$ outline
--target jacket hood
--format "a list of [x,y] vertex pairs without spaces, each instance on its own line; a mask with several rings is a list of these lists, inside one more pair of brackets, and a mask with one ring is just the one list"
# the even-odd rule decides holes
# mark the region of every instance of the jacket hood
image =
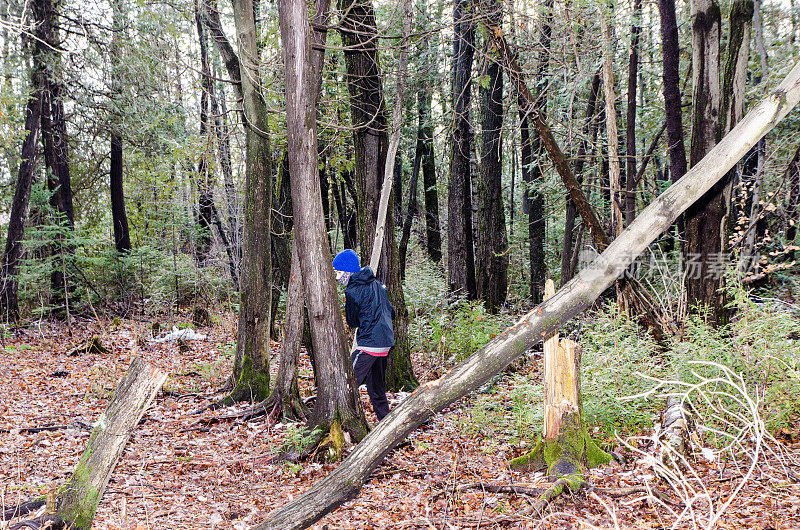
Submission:
[[348,282],[348,286],[352,286],[356,285],[367,284],[374,280],[375,278],[374,274],[370,267],[366,266],[362,268],[361,267],[360,271],[353,273]]

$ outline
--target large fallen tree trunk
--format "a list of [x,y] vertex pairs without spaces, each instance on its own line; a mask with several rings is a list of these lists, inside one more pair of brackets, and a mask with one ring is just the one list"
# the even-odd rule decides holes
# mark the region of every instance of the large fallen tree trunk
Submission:
[[134,429],[166,380],[168,376],[138,357],[132,363],[117,387],[107,409],[100,417],[91,435],[87,446],[68,484],[60,489],[55,502],[55,513],[45,515],[33,521],[25,521],[15,527],[82,530],[89,530],[99,503],[114,469]]
[[660,234],[674,223],[677,217],[706,192],[800,101],[800,63],[798,63],[774,92],[752,110],[706,157],[651,203],[617,239],[589,266],[553,296],[535,308],[518,322],[438,380],[424,384],[380,422],[361,442],[340,465],[312,488],[272,513],[265,521],[253,528],[257,530],[305,528],[357,494],[363,484],[389,451],[436,412],[478,388],[504,369],[535,342],[540,340],[562,324],[589,307]]

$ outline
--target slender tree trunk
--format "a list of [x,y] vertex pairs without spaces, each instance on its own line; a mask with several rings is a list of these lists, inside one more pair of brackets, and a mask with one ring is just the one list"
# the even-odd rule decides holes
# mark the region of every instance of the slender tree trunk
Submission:
[[[528,127],[530,143],[530,161],[527,175],[523,170],[523,181],[525,185],[524,200],[528,218],[529,260],[531,279],[531,300],[537,304],[543,300],[545,283],[547,275],[545,260],[546,221],[543,192],[535,188],[542,184],[543,177],[544,157],[542,140],[539,134]],[[553,0],[544,0],[542,7],[542,23],[539,35],[539,43],[540,49],[533,96],[535,112],[545,112],[547,104],[547,92],[545,88],[549,69],[553,13]],[[527,121],[532,118],[527,116]]]
[[[578,183],[583,184],[583,171],[588,153],[589,138],[592,134],[591,142],[593,146],[597,131],[597,120],[595,114],[595,109],[600,86],[601,78],[600,74],[595,74],[592,79],[587,105],[585,120],[582,132],[582,138],[577,148],[575,167],[575,175]],[[574,202],[568,195],[566,201],[566,211],[565,218],[564,239],[562,251],[561,278],[562,285],[566,284],[574,275],[575,271],[572,265],[573,245],[572,235],[577,214],[577,210]],[[575,240],[575,247],[579,246],[580,240]]]
[[[421,167],[423,179],[423,193],[425,213],[426,239],[426,246],[428,255],[433,262],[439,263],[442,256],[437,183],[433,136],[434,132],[431,111],[433,90],[422,81],[417,96],[419,118],[417,149],[421,149]],[[421,64],[420,70],[426,75],[436,75],[433,70],[435,66],[431,56],[435,50],[430,50],[429,34],[425,31],[419,38],[419,60]],[[427,20],[427,10],[426,1],[418,4],[418,28],[426,28]]]
[[[709,268],[722,259],[729,200],[726,191],[729,179],[724,179],[700,200],[687,210],[685,217],[685,244],[683,253],[686,281],[687,303],[690,308],[701,302],[710,308],[710,323],[722,323],[724,319],[724,296],[717,290],[722,287],[723,274]],[[715,0],[692,0],[691,4],[693,35],[693,115],[689,165],[694,166],[716,145],[720,124],[720,31],[721,17],[719,7]]]
[[110,169],[110,190],[113,228],[115,248],[120,253],[128,253],[131,249],[131,243],[128,222],[125,207],[125,201],[123,183],[123,157],[122,138],[120,134],[112,131],[110,140],[111,144]]
[[[253,0],[234,0],[234,19],[240,50],[242,110],[245,121],[246,143],[246,170],[240,315],[238,327],[237,348],[233,377],[235,387],[230,396],[231,400],[262,401],[269,393],[269,373],[271,293],[271,212],[274,169],[268,133],[267,109],[257,84],[259,78],[258,50]],[[236,70],[228,69],[232,79]]]
[[686,172],[687,165],[682,120],[682,108],[681,93],[679,85],[680,77],[679,62],[680,54],[675,4],[675,0],[658,0],[662,46],[662,64],[663,68],[662,81],[667,127],[667,136],[669,156],[670,161],[669,166],[672,182],[679,180]]
[[626,117],[626,167],[625,220],[626,227],[631,223],[636,214],[636,196],[635,192],[636,182],[634,177],[637,173],[636,144],[636,103],[639,57],[642,9],[642,0],[634,0],[632,25],[631,30],[631,43],[628,66],[628,79]]
[[321,76],[321,68],[314,68],[306,8],[304,3],[281,0],[278,6],[286,75],[287,126],[289,165],[294,216],[295,238],[309,313],[314,346],[317,381],[317,397],[310,423],[332,433],[346,431],[355,440],[362,439],[368,428],[364,417],[347,352],[345,333],[334,282],[330,248],[325,230],[318,175],[316,125],[317,77]]
[[[234,180],[231,157],[230,132],[228,124],[226,96],[224,83],[218,83],[218,89],[211,101],[213,112],[215,116],[215,128],[217,136],[218,157],[224,181],[226,215],[229,231],[229,239],[235,257],[234,266],[238,273],[238,268],[241,255],[241,230],[239,220],[239,202],[237,190]],[[215,66],[215,77],[219,77],[218,70]],[[218,52],[216,55],[218,61]]]
[[[476,250],[476,284],[478,297],[483,300],[490,312],[495,313],[505,303],[508,285],[508,240],[502,191],[502,143],[503,109],[503,70],[501,64],[492,49],[491,39],[487,39],[486,49],[489,56],[486,62],[486,75],[488,79],[488,86],[480,88],[482,130],[481,134],[482,140],[478,189],[478,234]],[[502,6],[499,0],[493,0],[487,7],[487,15],[496,23],[502,23]]]
[[417,141],[414,160],[412,168],[412,175],[409,184],[409,196],[407,209],[402,228],[401,238],[399,246],[400,269],[401,281],[405,280],[408,246],[414,217],[417,215],[418,205],[417,190],[422,154],[422,146],[423,140],[421,136],[421,128],[418,128],[417,137]]
[[[358,192],[359,238],[362,260],[366,265],[366,257],[371,255],[375,235],[388,147],[387,124],[377,47],[377,29],[371,0],[340,0],[340,11],[346,14],[341,21],[340,30],[347,51],[345,55],[348,88],[350,95],[351,121],[355,129],[353,135],[356,188]],[[411,364],[408,331],[408,314],[402,289],[397,245],[395,241],[395,223],[393,208],[389,208],[386,216],[381,265],[375,273],[378,279],[386,285],[390,301],[397,311],[394,323],[395,345],[391,352],[386,374],[386,385],[389,390],[411,389],[417,385]]]
[[418,98],[420,109],[420,137],[422,141],[418,146],[421,150],[421,168],[423,179],[423,193],[425,208],[426,238],[426,247],[430,258],[434,263],[439,263],[442,257],[441,242],[441,232],[439,212],[436,169],[434,153],[433,128],[431,112],[432,95],[429,90],[421,89],[418,94]]
[[[122,134],[119,128],[119,117],[115,115],[112,119],[112,128],[110,132],[110,172],[109,177],[113,232],[116,251],[120,253],[128,253],[131,249],[129,226],[125,208],[124,183],[123,141]],[[122,89],[119,72],[122,60],[121,40],[124,36],[124,0],[113,0],[111,4],[112,12],[112,38],[110,48],[113,74],[111,90],[112,94],[117,95],[121,94]]]
[[454,23],[452,95],[453,125],[448,193],[448,279],[450,291],[474,299],[476,294],[473,241],[471,187],[472,174],[470,163],[473,141],[470,122],[471,94],[471,75],[475,38],[475,28],[472,5],[468,0],[454,0],[453,9]]
[[608,152],[611,224],[611,236],[612,240],[622,232],[624,224],[621,196],[622,185],[621,180],[621,171],[619,158],[618,133],[616,114],[616,96],[615,81],[613,69],[614,57],[612,20],[608,20],[608,16],[613,16],[613,12],[609,13],[604,11],[600,17],[603,36],[603,66],[602,70],[605,101],[605,111]]
[[304,420],[309,416],[300,397],[298,381],[299,357],[305,322],[305,310],[302,275],[298,253],[294,244],[291,253],[291,271],[287,291],[284,330],[277,372],[270,396],[267,401],[273,407],[272,419],[281,421]]
[[197,169],[196,181],[198,192],[198,238],[197,252],[200,264],[207,262],[212,242],[213,200],[210,184],[211,161],[213,156],[209,111],[210,99],[213,93],[213,84],[208,56],[206,28],[202,23],[200,14],[201,0],[196,0],[195,19],[200,51],[201,69],[200,120],[200,130],[199,134],[202,147]]
[[[6,320],[15,320],[19,317],[18,302],[18,284],[19,262],[22,255],[22,244],[24,238],[32,183],[37,164],[37,147],[40,131],[40,121],[43,103],[43,90],[36,78],[44,75],[40,68],[35,68],[32,75],[34,90],[29,96],[26,108],[25,137],[22,144],[21,155],[15,190],[10,212],[4,253],[0,265],[0,308]],[[38,14],[36,7],[39,2],[34,2],[34,15]]]

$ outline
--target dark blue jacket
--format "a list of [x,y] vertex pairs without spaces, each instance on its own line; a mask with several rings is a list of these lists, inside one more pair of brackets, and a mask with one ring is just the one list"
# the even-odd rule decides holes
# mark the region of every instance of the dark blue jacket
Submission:
[[394,340],[392,320],[395,316],[395,310],[389,301],[386,289],[375,277],[372,270],[368,267],[363,267],[359,272],[353,273],[348,282],[345,291],[345,311],[347,324],[352,328],[358,328],[356,338],[358,345],[368,347],[380,348],[384,347],[388,348],[394,345]]

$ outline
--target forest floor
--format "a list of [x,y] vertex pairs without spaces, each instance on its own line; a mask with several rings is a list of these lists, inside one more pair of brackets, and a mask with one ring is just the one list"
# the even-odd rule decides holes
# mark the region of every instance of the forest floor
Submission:
[[[0,364],[0,500],[4,508],[48,492],[68,479],[88,440],[88,432],[72,429],[27,433],[25,427],[95,421],[133,357],[138,354],[170,375],[167,384],[132,436],[101,501],[93,528],[109,530],[247,528],[309,487],[333,468],[329,463],[271,464],[275,451],[298,426],[268,425],[265,417],[248,422],[206,420],[231,413],[231,409],[197,415],[192,412],[221,395],[212,393],[223,384],[231,365],[236,323],[230,315],[217,316],[215,326],[196,330],[209,335],[207,340],[190,342],[190,350],[181,352],[176,342],[154,343],[150,322],[130,320],[79,320],[68,327],[60,323],[42,323],[19,329],[5,337]],[[530,444],[505,442],[498,433],[466,428],[472,420],[472,396],[450,407],[412,435],[410,446],[392,452],[356,497],[320,521],[314,528],[658,528],[669,527],[684,510],[667,487],[641,462],[607,465],[589,472],[588,481],[598,487],[648,486],[668,494],[673,504],[659,504],[640,492],[615,497],[592,491],[566,496],[550,505],[543,516],[532,513],[530,497],[462,488],[469,484],[549,486],[544,475],[509,471],[507,460],[530,450]],[[769,462],[759,465],[720,520],[718,528],[800,528],[800,442],[789,432],[782,441],[783,463]],[[741,473],[728,463],[694,462],[697,491],[705,488],[718,508],[741,482]],[[94,336],[112,351],[108,354],[67,354]],[[510,378],[504,378],[496,395],[510,409]],[[307,387],[312,371],[305,360],[300,373],[302,386]],[[695,509],[700,520],[708,515],[707,505],[701,499]],[[678,527],[694,527],[688,510]],[[362,388],[362,397],[370,421],[375,421]],[[527,362],[523,370],[538,370],[539,362]],[[162,330],[184,321],[176,320],[162,323]],[[423,358],[417,373],[427,373]],[[0,529],[8,528],[12,522],[0,522]],[[280,344],[272,343],[276,359]]]

